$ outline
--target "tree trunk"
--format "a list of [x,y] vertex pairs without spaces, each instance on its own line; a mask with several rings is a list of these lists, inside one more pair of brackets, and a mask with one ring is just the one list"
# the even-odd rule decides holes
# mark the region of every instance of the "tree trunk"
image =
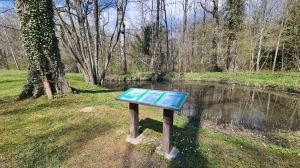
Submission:
[[167,47],[166,45],[167,49],[166,62],[166,71],[170,70],[169,69],[170,54],[169,45],[169,33],[168,26],[167,17],[166,12],[167,14],[166,7],[165,0],[163,0],[164,18],[165,16],[164,20],[166,28],[166,43]]
[[250,44],[251,57],[249,69],[250,69],[250,72],[253,72],[254,70],[254,53],[255,55],[254,51],[255,52],[254,48],[253,39],[251,39]]
[[93,49],[90,46],[89,39],[87,33],[90,30],[86,28],[88,22],[85,22],[88,20],[87,15],[87,5],[81,4],[80,5],[80,1],[74,1],[75,9],[75,10],[77,14],[79,30],[79,36],[81,40],[79,41],[81,49],[81,53],[84,59],[84,64],[86,64],[86,70],[90,78],[89,77],[90,80],[85,82],[91,85],[96,84],[95,78],[93,72],[92,64],[91,61],[92,59],[91,58],[92,56],[90,51]]
[[[124,18],[126,9],[126,6],[128,1],[126,0],[125,0],[125,4],[123,4],[123,0],[118,0],[117,9],[117,19],[114,31],[112,35],[111,36],[109,44],[109,48],[107,52],[105,63],[104,62],[102,73],[101,73],[99,85],[103,85],[104,83],[107,70],[108,67],[112,57],[113,50],[118,42],[120,37],[121,29],[122,26],[124,22]],[[115,36],[116,34],[116,39],[114,43],[113,45],[113,39]]]
[[[194,52],[195,48],[195,43],[196,27],[196,18],[197,20],[196,15],[196,11],[197,13],[196,8],[196,1],[194,1],[193,4],[193,11],[194,9],[193,13],[194,11],[193,18],[193,23],[192,38],[191,55],[192,59],[194,59],[195,55],[194,57],[195,53],[194,55],[195,51]],[[194,66],[194,65],[193,61],[191,61],[192,65],[190,66],[191,68],[191,72],[194,70],[192,70]]]
[[[89,24],[89,6],[91,8],[90,1],[85,1],[65,0],[65,7],[62,11],[61,8],[55,8],[55,13],[60,23],[62,30],[61,37],[63,42],[71,54],[74,58],[79,64],[83,75],[85,80],[85,84],[92,85],[96,84],[99,79],[99,43],[99,26],[98,28],[99,16],[98,1],[92,1],[93,16],[93,20],[95,27],[93,34]],[[61,13],[63,12],[67,18],[67,22],[63,19]],[[93,35],[94,38],[92,38],[92,33]]]
[[[155,24],[151,24],[152,27],[151,28],[152,32],[151,30],[151,46],[153,53],[152,51],[152,55],[150,61],[149,67],[149,71],[152,71],[153,70],[155,55],[156,50],[155,47],[154,43],[155,35],[154,31],[155,29]],[[151,0],[151,19],[150,17],[151,23],[152,23],[154,19],[153,13],[154,9],[154,2],[155,1]]]
[[28,76],[27,81],[22,91],[19,95],[17,99],[19,100],[31,97],[36,98],[47,93],[48,99],[52,99],[54,94],[62,94],[67,93],[72,91],[68,84],[64,74],[63,67],[60,56],[58,48],[58,41],[55,35],[55,30],[54,32],[55,25],[53,19],[53,15],[52,0],[36,0],[28,2],[27,1],[17,0],[16,5],[18,10],[18,14],[21,21],[22,41],[29,61],[28,66]]
[[93,12],[94,22],[95,29],[94,30],[94,59],[93,74],[95,74],[95,78],[94,80],[97,84],[99,81],[99,13],[98,0],[93,0],[93,4],[94,8]]
[[243,1],[238,0],[234,0],[232,1],[228,1],[226,2],[225,11],[225,26],[227,29],[228,39],[227,64],[227,70],[233,72],[237,71],[238,70],[237,57],[237,46],[238,48],[237,39],[238,41],[237,35],[240,30],[241,32],[241,28],[243,23],[244,18],[243,17],[245,9],[245,2]]
[[260,5],[260,9],[261,7],[259,16],[261,21],[258,21],[257,19],[257,24],[258,24],[260,28],[259,37],[258,51],[257,56],[256,68],[256,72],[259,72],[260,70],[260,64],[262,48],[264,35],[264,31],[267,25],[267,12],[268,14],[267,10],[268,2],[267,0],[263,0],[261,6]]
[[281,55],[282,55],[281,59],[282,57],[281,62],[281,72],[284,72],[284,62],[285,54],[284,49],[285,51],[285,46],[283,43],[282,47],[282,51],[281,49],[282,53]]
[[[178,73],[180,73],[182,71],[186,72],[186,57],[184,53],[186,40],[186,36],[187,22],[187,18],[188,4],[188,0],[184,0],[184,4],[183,9],[184,12],[183,17],[183,24],[181,38],[180,42],[179,51],[178,62],[179,60]],[[183,65],[183,61],[184,63],[184,68]]]
[[277,43],[275,53],[273,64],[272,69],[272,73],[274,73],[277,59],[278,53],[280,42],[282,31],[281,29],[278,36]]
[[260,31],[259,43],[258,48],[257,58],[256,65],[256,72],[259,72],[260,70],[260,65],[261,53],[262,47],[263,33],[264,28],[263,27]]
[[289,9],[292,5],[293,7],[293,3],[289,4],[287,4],[284,15],[283,16],[280,29],[278,37],[277,42],[275,53],[273,64],[272,71],[272,73],[274,73],[277,59],[279,47],[282,33],[286,27],[287,18],[289,14]]
[[120,52],[121,56],[121,74],[126,74],[127,72],[126,54],[125,41],[125,26],[124,22],[123,22],[120,28],[121,28],[120,31],[120,50],[121,54]]
[[230,45],[228,49],[227,67],[229,69],[226,69],[230,72],[236,72],[238,70],[238,66],[236,60],[237,50],[237,46],[236,42],[237,43],[235,39]]
[[6,70],[9,70],[7,59],[7,55],[8,55],[6,52],[7,49],[2,50],[1,48],[0,50],[0,64],[2,64]]
[[211,10],[207,9],[201,2],[200,4],[201,6],[204,10],[205,11],[211,14],[212,14],[213,17],[215,21],[214,27],[214,31],[212,35],[212,49],[213,51],[211,57],[211,66],[210,70],[214,72],[219,71],[218,60],[218,40],[219,42],[218,35],[219,27],[220,23],[219,10],[219,1],[217,0],[212,0],[213,4],[213,9]]
[[161,53],[161,49],[160,51],[161,46],[160,29],[160,1],[162,0],[157,0],[156,15],[155,30],[154,37],[153,39],[155,40],[154,51],[151,58],[150,65],[151,70],[155,71],[157,70],[155,62],[159,61],[160,64],[161,58],[160,59]]
[[144,5],[144,0],[142,0],[140,1],[141,5],[141,13],[142,17],[141,18],[141,27],[144,28],[145,26],[145,20],[146,22],[145,13],[144,7],[145,3]]

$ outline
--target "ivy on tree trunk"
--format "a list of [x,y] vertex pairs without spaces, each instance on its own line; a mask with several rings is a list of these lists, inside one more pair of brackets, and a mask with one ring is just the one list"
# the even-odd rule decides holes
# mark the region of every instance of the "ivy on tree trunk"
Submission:
[[28,61],[28,76],[27,81],[21,93],[19,94],[18,99],[23,99],[31,97],[35,98],[39,97],[44,94],[47,94],[48,99],[52,99],[54,94],[61,94],[66,93],[71,91],[64,74],[63,65],[60,56],[58,46],[58,40],[55,35],[55,25],[53,19],[54,15],[52,5],[52,0],[17,0],[16,4],[18,11],[18,15],[20,19],[21,23],[22,39],[22,43],[25,49],[27,55]]

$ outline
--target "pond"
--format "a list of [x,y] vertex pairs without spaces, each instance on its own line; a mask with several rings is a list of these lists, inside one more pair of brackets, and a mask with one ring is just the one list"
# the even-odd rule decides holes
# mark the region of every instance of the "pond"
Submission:
[[122,91],[124,91],[131,87],[140,88],[146,88],[151,89],[184,92],[188,92],[190,93],[189,97],[181,111],[175,112],[179,115],[183,115],[187,117],[189,122],[196,126],[200,126],[200,120],[209,120],[217,124],[232,124],[249,129],[253,129],[261,131],[272,131],[277,130],[296,131],[300,130],[300,99],[299,95],[296,95],[279,92],[263,90],[252,88],[233,85],[225,85],[213,83],[197,82],[182,82],[157,82],[153,83],[149,82],[107,82],[105,86],[107,88]]

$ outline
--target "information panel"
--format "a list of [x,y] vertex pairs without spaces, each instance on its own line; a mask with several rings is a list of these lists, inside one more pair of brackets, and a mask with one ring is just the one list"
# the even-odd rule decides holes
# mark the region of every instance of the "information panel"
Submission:
[[145,89],[135,88],[131,88],[126,91],[117,97],[116,96],[116,100],[118,100],[139,104],[143,104],[147,105],[160,107],[166,109],[177,110],[181,110],[182,107],[188,97],[189,93],[181,92],[174,92],[157,90]]

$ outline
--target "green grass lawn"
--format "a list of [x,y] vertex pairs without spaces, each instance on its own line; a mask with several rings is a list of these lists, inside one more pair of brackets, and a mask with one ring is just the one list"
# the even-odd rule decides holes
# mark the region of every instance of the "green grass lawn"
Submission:
[[[129,112],[127,103],[114,100],[121,92],[94,86],[85,86],[82,75],[66,73],[67,79],[71,86],[77,89],[76,93],[65,95],[56,95],[55,99],[49,100],[45,97],[20,101],[14,101],[14,97],[18,95],[26,81],[26,72],[22,71],[0,71],[0,167],[300,167],[300,132],[258,132],[229,125],[225,128],[203,120],[200,129],[187,123],[185,118],[175,115],[173,140],[175,146],[181,150],[181,157],[174,161],[169,161],[155,152],[155,148],[160,145],[162,138],[162,109],[140,105],[140,130],[146,138],[140,145],[132,145],[126,142],[126,136],[129,132]],[[79,112],[86,107],[94,107],[94,112]],[[239,78],[237,73],[236,78]]]
[[184,75],[184,78],[188,80],[201,80],[216,81],[228,83],[232,83],[236,84],[253,86],[263,88],[267,88],[285,91],[292,92],[296,92],[300,93],[300,73],[278,73],[274,74],[268,73],[248,73],[244,72],[230,73],[213,72],[209,73],[188,73]]

